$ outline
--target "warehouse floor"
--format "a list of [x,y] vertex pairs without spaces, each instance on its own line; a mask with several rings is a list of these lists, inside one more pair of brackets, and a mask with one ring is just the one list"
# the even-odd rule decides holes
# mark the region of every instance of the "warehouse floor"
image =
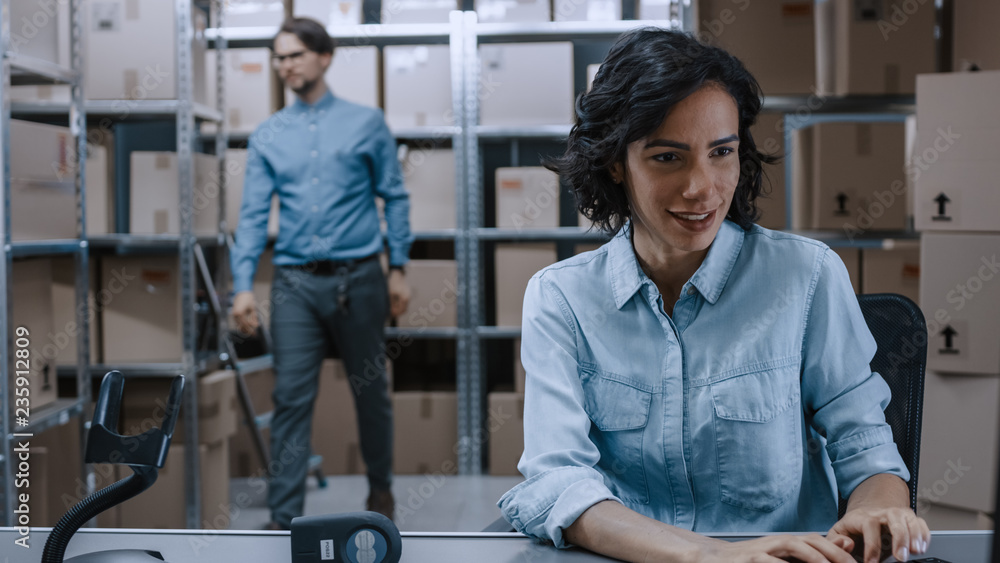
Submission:
[[[460,476],[405,475],[394,477],[393,491],[397,504],[396,525],[403,531],[450,531],[469,532],[480,531],[501,515],[495,503],[503,494],[524,478],[511,476]],[[362,475],[329,476],[326,489],[319,489],[314,478],[309,478],[305,514],[310,515],[363,510],[368,491],[367,479]],[[232,479],[231,484],[231,501],[235,510],[230,529],[261,529],[270,519],[262,486],[247,479]]]

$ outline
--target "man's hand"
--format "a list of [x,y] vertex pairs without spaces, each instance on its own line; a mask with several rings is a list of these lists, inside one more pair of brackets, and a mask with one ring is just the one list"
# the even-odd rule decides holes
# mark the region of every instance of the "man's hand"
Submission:
[[405,313],[408,307],[411,296],[411,290],[405,279],[403,272],[397,269],[390,269],[388,279],[388,288],[390,300],[390,316],[394,318],[398,317]]
[[237,293],[234,299],[233,310],[233,314],[236,325],[236,327],[242,335],[252,335],[259,326],[259,319],[257,314],[255,297],[252,291],[242,291]]
[[[900,561],[907,561],[910,554],[922,554],[927,550],[931,537],[927,523],[910,509],[897,507],[878,509],[862,507],[848,511],[830,530],[827,537],[832,540],[853,539],[858,548],[854,550],[857,556],[862,556],[861,549],[863,545],[863,563],[878,563],[888,556],[891,546],[891,554]],[[886,542],[883,546],[883,534]]]

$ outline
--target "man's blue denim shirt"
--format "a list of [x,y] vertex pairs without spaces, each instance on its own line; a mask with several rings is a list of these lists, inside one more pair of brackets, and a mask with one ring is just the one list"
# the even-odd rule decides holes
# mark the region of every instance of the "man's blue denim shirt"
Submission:
[[844,264],[826,245],[806,238],[753,226],[748,232],[726,220],[698,270],[685,285],[669,316],[659,290],[638,265],[627,227],[603,247],[544,268],[530,280],[523,302],[522,361],[527,375],[524,408],[525,448],[518,467],[527,479],[506,493],[498,503],[506,519],[520,532],[566,546],[562,531],[590,506],[609,498],[658,521],[699,532],[743,532],[826,531],[838,518],[838,493],[847,498],[864,479],[883,472],[910,479],[883,414],[891,396],[886,382],[868,366],[877,348],[860,310]]
[[409,225],[409,201],[397,155],[397,146],[380,110],[355,104],[327,93],[312,106],[300,100],[273,115],[256,129],[249,139],[243,197],[231,260],[234,288],[237,292],[251,289],[259,257],[267,242],[266,228],[273,194],[277,194],[280,202],[279,233],[274,250],[273,262],[277,265],[303,264],[315,260],[345,260],[361,258],[383,251],[384,244],[375,197],[384,199],[390,265],[406,265],[413,240]]

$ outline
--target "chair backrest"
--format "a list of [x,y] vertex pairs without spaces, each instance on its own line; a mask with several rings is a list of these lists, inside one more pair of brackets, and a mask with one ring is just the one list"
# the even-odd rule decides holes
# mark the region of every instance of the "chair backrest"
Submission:
[[[892,429],[893,437],[911,477],[908,484],[911,508],[916,509],[918,467],[919,457],[925,369],[927,353],[927,331],[924,317],[920,309],[912,300],[898,294],[869,294],[858,296],[859,305],[868,326],[877,344],[877,351],[871,362],[872,371],[879,373],[890,387],[892,398],[885,412],[886,421]],[[841,501],[841,515],[846,505]]]

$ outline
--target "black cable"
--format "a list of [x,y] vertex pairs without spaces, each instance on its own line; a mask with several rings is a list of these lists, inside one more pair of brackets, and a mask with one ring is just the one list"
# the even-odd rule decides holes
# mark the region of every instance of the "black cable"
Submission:
[[84,524],[101,513],[143,492],[157,479],[157,469],[144,467],[132,475],[105,488],[89,496],[76,505],[60,519],[49,535],[43,552],[42,563],[63,563],[65,552],[71,538]]

